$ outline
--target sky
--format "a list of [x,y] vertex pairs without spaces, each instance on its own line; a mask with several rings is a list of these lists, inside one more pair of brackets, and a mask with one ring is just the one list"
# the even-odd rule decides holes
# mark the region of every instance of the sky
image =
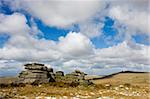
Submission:
[[24,69],[23,64],[31,62],[37,62],[46,64],[46,66],[54,68],[54,70],[60,70],[65,71],[65,73],[71,72],[76,69],[80,70],[92,75],[104,75],[112,73],[126,70],[141,71],[150,71],[150,27],[150,0],[0,0],[0,76],[13,76],[17,75],[20,71]]

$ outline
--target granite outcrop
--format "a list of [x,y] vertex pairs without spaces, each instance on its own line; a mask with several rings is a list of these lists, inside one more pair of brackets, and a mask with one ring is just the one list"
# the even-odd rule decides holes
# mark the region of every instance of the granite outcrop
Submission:
[[87,84],[85,85],[91,84],[91,81],[90,80],[86,80],[85,77],[87,74],[83,72],[79,71],[81,70],[76,70],[71,73],[65,75],[63,71],[56,71],[54,72],[53,68],[49,68],[43,64],[37,63],[31,63],[23,65],[25,66],[25,70],[20,73],[19,74],[18,78],[20,79],[16,82],[19,83],[32,83],[36,82],[41,83],[58,82],[68,83],[72,83]]

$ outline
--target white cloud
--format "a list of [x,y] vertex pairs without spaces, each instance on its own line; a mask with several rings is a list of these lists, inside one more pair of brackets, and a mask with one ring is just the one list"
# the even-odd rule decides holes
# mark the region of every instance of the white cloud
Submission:
[[[96,13],[103,9],[105,6],[105,2],[102,2],[102,0],[68,0],[70,1],[62,0],[35,0],[37,1],[31,0],[13,0],[13,3],[12,1],[8,1],[6,2],[10,3],[12,9],[15,10],[24,10],[32,16],[41,20],[46,25],[51,27],[64,28],[68,29],[69,28],[74,27],[74,25],[78,24],[79,28],[81,29],[81,33],[85,34],[86,36],[91,38],[96,37],[100,35],[100,30],[103,25],[102,23],[98,24],[94,24],[94,22],[89,22],[88,20],[94,21],[94,16],[96,16]],[[88,25],[88,26],[86,25],[87,23]]]
[[130,10],[119,6],[112,8],[110,11],[111,18],[112,16],[115,20],[116,19],[124,24],[125,24],[132,29],[139,31],[142,31],[144,33],[150,34],[150,32],[148,26],[149,21],[148,19],[150,18],[150,14],[149,14],[146,12],[140,12],[140,13],[137,11],[128,11]]
[[62,62],[61,63],[61,68],[62,70],[66,69],[68,70],[75,69],[79,69],[88,72],[92,72],[89,70],[93,70],[97,69],[97,72],[93,72],[93,74],[100,74],[99,71],[99,70],[103,69],[118,68],[122,68],[122,70],[126,68],[127,68],[127,70],[131,68],[135,70],[142,70],[149,71],[150,69],[150,47],[145,45],[137,44],[134,43],[134,46],[129,43],[131,42],[125,41],[122,43],[118,44],[118,45],[107,48],[99,49],[94,49],[93,47],[94,53],[91,55],[82,57],[72,58],[66,60]]
[[86,0],[88,1],[82,0],[72,0],[68,1],[64,0],[35,0],[37,1],[31,0],[14,0],[14,2],[12,2],[12,7],[15,9],[24,9],[32,15],[40,19],[46,24],[50,26],[65,27],[69,26],[76,23],[83,21],[89,18],[93,15],[99,10],[100,6],[100,1],[98,0]]
[[[93,59],[95,62],[110,66],[110,67],[117,66],[125,66],[129,67],[132,66],[136,68],[136,66],[140,66],[142,65],[149,66],[150,62],[149,61],[150,57],[149,55],[150,47],[148,46],[138,44],[134,44],[135,47],[136,45],[136,48],[131,45],[126,41],[124,41],[124,42],[115,46],[107,48],[101,49],[96,50],[96,55],[97,57]],[[138,46],[138,50],[137,48]]]
[[[51,64],[55,69],[65,70],[80,69],[84,71],[88,69],[92,69],[97,68],[97,69],[114,68],[119,68],[117,67],[126,68],[132,68],[130,67],[142,69],[143,68],[148,68],[150,64],[149,61],[150,57],[149,53],[150,51],[150,47],[145,45],[135,44],[133,45],[126,41],[115,46],[107,48],[101,49],[95,49],[89,39],[79,33],[74,33],[70,32],[66,37],[61,38],[59,42],[52,42],[44,40],[41,41],[39,40],[31,42],[36,46],[29,48],[27,47],[19,48],[14,45],[13,46],[7,45],[3,48],[0,49],[0,59],[3,60],[14,60],[20,62],[27,62],[31,61],[36,62],[42,62]],[[99,72],[95,72],[95,74],[97,73]]]
[[25,63],[11,60],[0,60],[0,66],[1,64],[0,69],[0,77],[7,76],[15,76],[19,74],[17,73],[22,71],[21,70],[25,67],[21,66]]
[[87,22],[83,22],[79,24],[80,30],[80,32],[90,38],[92,38],[96,37],[101,36],[102,32],[101,30],[104,25],[105,24],[101,22],[97,23],[90,21],[85,21]]
[[148,8],[149,6],[149,0],[125,0],[121,1],[115,0],[117,1],[112,0],[114,1],[111,1],[111,6],[109,12],[109,16],[117,20],[121,23],[126,25],[127,27],[127,31],[130,35],[138,33],[139,31],[148,35],[150,35],[149,22],[150,24],[150,12]]
[[0,13],[0,33],[13,33],[14,36],[16,34],[25,35],[25,33],[29,31],[29,28],[27,24],[26,26],[27,21],[24,15],[23,15],[19,13],[15,13],[11,15],[7,15]]
[[61,51],[65,54],[64,55],[68,56],[66,55],[72,56],[70,55],[77,56],[82,56],[91,54],[94,46],[92,45],[91,41],[87,37],[80,33],[71,32],[65,37],[60,37],[59,40],[58,49],[59,47],[60,51]]
[[[36,0],[38,1],[30,0],[15,0],[13,2],[11,1],[8,2],[12,5],[12,9],[21,9],[25,10],[30,14],[35,17],[41,19],[46,25],[50,26],[54,26],[64,28],[71,26],[74,24],[79,24],[79,27],[82,33],[88,37],[92,38],[95,37],[100,36],[101,32],[100,29],[102,28],[103,24],[104,23],[96,24],[90,21],[92,21],[96,16],[98,11],[99,19],[101,19],[106,16],[108,11],[108,16],[109,16],[115,19],[122,24],[125,24],[127,27],[127,34],[131,36],[131,35],[135,34],[140,31],[149,35],[150,31],[148,27],[150,22],[150,17],[149,0],[120,0],[122,1],[116,0],[78,0],[76,1],[72,0],[68,1],[64,0]],[[110,7],[106,8],[106,6],[108,3]]]
[[[56,44],[52,41],[48,41],[43,39],[39,40],[34,37],[36,35],[32,35],[31,33],[37,31],[39,31],[36,26],[37,25],[31,25],[35,27],[34,28],[32,27],[30,28],[27,23],[27,21],[24,15],[17,13],[13,13],[15,14],[9,15],[0,14],[1,15],[0,18],[1,18],[0,23],[0,33],[6,33],[10,35],[11,36],[10,38],[3,48],[0,48],[0,59],[7,60],[14,60],[23,61],[27,61],[32,60],[30,61],[39,60],[45,60],[46,58],[50,60],[52,59],[56,59],[57,57],[58,56],[54,54],[57,53],[54,49],[55,48],[51,48]],[[42,57],[38,57],[39,54]],[[47,50],[48,48],[48,51],[44,51]],[[51,55],[47,54],[50,53]]]

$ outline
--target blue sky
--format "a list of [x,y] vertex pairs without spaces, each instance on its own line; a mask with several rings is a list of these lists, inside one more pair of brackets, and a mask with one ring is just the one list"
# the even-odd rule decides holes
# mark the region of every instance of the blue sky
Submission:
[[[73,67],[75,65],[80,69],[86,72],[100,74],[97,72],[103,70],[109,72],[115,72],[122,69],[141,70],[143,71],[148,70],[150,62],[148,62],[149,58],[148,54],[150,45],[149,36],[150,32],[148,28],[148,19],[150,15],[148,7],[148,0],[140,1],[141,0],[134,1],[136,0],[124,0],[123,4],[118,1],[99,0],[79,1],[67,1],[60,2],[60,0],[56,1],[52,1],[46,0],[44,3],[42,0],[38,0],[37,2],[32,1],[21,0],[23,1],[15,0],[0,0],[0,58],[1,72],[0,76],[6,74],[4,67],[14,67],[11,65],[18,64],[17,66],[22,65],[26,62],[39,62],[46,63],[59,70],[65,69],[66,72],[70,71]],[[15,74],[14,71],[18,71],[22,69],[17,69],[14,65],[16,69],[9,73],[11,75]],[[100,67],[92,70],[91,72],[90,69],[95,67]],[[51,2],[55,2],[54,6]],[[14,57],[14,53],[16,53]],[[18,67],[22,68],[22,66]]]
[[[107,37],[111,37],[114,44],[117,44],[124,40],[115,41],[114,38],[118,33],[118,32],[117,28],[113,27],[113,26],[115,22],[115,20],[114,20],[108,16],[105,16],[104,22],[104,26],[100,29],[99,28],[99,32],[102,32],[103,37],[101,36],[96,37],[91,39],[94,45],[98,48],[103,48],[111,46],[112,45],[108,45],[105,40]],[[36,18],[34,18],[35,23],[36,23],[39,30],[42,31],[43,34],[38,34],[38,37],[41,38],[45,38],[45,39],[58,41],[58,38],[62,36],[66,36],[69,31],[77,32],[81,30],[77,27],[72,28],[74,29],[66,29],[54,27],[51,27],[46,25],[40,20]],[[137,35],[133,35],[132,37],[133,41],[136,41],[134,42],[139,43],[149,45],[148,38],[150,38],[146,35],[141,34],[143,33],[138,33]],[[12,9],[6,4],[4,3],[3,2],[0,10],[2,14],[3,13],[7,15],[10,15],[14,13],[17,11],[10,10]],[[0,34],[0,46],[4,46],[3,45],[8,39],[8,35],[2,34]],[[22,13],[26,16],[28,22],[27,22],[29,25],[29,27],[31,23],[30,22],[31,16],[27,13],[26,13],[23,11],[18,11],[16,12]],[[96,23],[99,21],[94,22]]]
[[[113,27],[115,20],[111,19],[111,18],[106,16],[104,21],[104,25],[99,31],[100,33],[101,31],[103,36],[100,36],[92,38],[91,40],[96,47],[97,48],[105,48],[111,46],[113,46],[108,44],[107,44],[105,40],[107,37],[111,37],[112,38],[112,42],[115,44],[121,43],[121,41],[124,41],[120,39],[119,41],[114,40],[114,38],[117,34],[118,32],[116,28],[114,27]],[[43,39],[58,41],[59,37],[64,36],[66,36],[69,31],[73,31],[74,32],[79,31],[81,30],[77,28],[79,27],[75,27],[74,29],[63,29],[55,27],[51,27],[47,26],[42,22],[39,20],[35,18],[36,19],[34,19],[36,23],[39,30],[42,31],[42,34],[38,34],[36,35],[40,38],[38,39],[45,38]],[[136,34],[138,35],[133,35],[132,39],[137,43],[141,43],[144,44],[149,45],[148,38],[148,36],[146,35],[140,34]],[[0,46],[2,47],[7,41],[9,37],[9,35],[8,35],[4,33],[5,34],[0,34]],[[14,12],[10,10],[6,5],[5,7],[0,10],[5,11],[5,14],[11,15],[10,14],[14,13]],[[28,20],[28,24],[30,25],[30,18],[28,14],[27,15],[25,14]],[[22,13],[21,11],[20,13]]]

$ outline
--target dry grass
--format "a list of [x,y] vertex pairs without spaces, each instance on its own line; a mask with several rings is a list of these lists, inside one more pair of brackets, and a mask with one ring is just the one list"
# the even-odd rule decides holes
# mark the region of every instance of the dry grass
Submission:
[[[35,99],[35,97],[43,97],[39,99],[44,99],[44,97],[60,97],[64,97],[64,96],[68,98],[83,99],[95,99],[101,97],[106,97],[118,99],[118,98],[131,99],[148,99],[149,90],[148,87],[145,86],[143,89],[143,87],[135,86],[130,85],[130,86],[123,85],[123,87],[120,85],[114,86],[102,85],[90,86],[86,87],[82,86],[74,87],[65,87],[49,86],[49,84],[44,84],[37,86],[27,85],[24,87],[14,87],[0,89],[0,93],[1,97],[3,92],[3,95],[5,92],[5,98],[14,98],[21,99],[21,97],[28,97],[31,99]],[[60,99],[60,98],[56,98],[58,99]]]
[[11,83],[17,80],[17,77],[0,77],[0,84],[3,83]]
[[93,80],[94,83],[97,84],[103,84],[110,83],[114,85],[117,84],[123,84],[127,83],[132,84],[150,84],[150,73],[123,73],[115,75],[113,77],[109,78],[101,79],[97,80]]
[[132,73],[127,73],[123,74],[119,74],[112,77],[93,81],[95,84],[96,85],[84,86],[71,86],[67,84],[61,83],[57,83],[43,84],[35,86],[30,85],[28,84],[23,87],[10,87],[0,88],[0,96],[3,96],[4,98],[19,99],[23,99],[27,98],[31,99],[35,99],[35,97],[39,97],[39,99],[51,99],[53,96],[53,99],[77,99],[103,99],[107,98],[112,99],[110,98],[117,99],[121,99],[119,98],[128,99],[149,99],[150,88],[149,85],[150,84],[149,79],[149,74],[145,73],[140,74]]

